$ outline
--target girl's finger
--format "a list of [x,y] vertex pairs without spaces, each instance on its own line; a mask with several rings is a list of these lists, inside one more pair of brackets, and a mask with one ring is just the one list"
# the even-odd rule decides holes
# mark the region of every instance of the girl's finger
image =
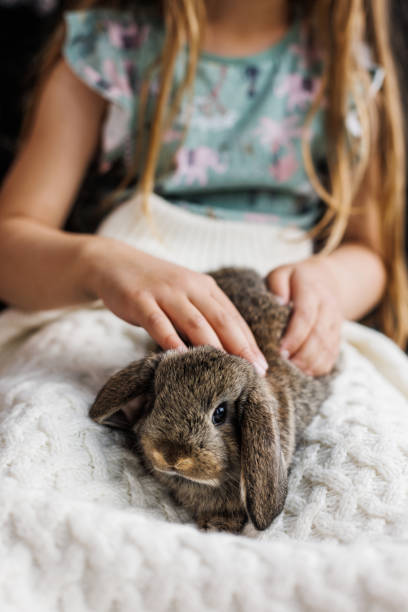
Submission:
[[310,374],[314,376],[320,376],[328,374],[333,368],[335,364],[336,360],[336,356],[331,353],[329,354],[322,354],[319,360],[315,362],[315,366],[311,371],[310,369]]
[[298,351],[309,335],[316,322],[318,311],[318,299],[305,282],[299,281],[293,275],[292,290],[293,311],[286,331],[280,346],[280,353],[286,357],[294,355]]
[[194,346],[205,345],[210,345],[223,351],[222,343],[204,314],[193,304],[189,300],[185,295],[174,293],[171,298],[167,298],[165,303],[158,302],[159,305],[175,326],[184,335],[185,335]]
[[214,329],[224,348],[228,352],[244,358],[251,362],[261,374],[264,374],[268,366],[264,356],[257,345],[253,335],[247,324],[227,296],[220,290],[213,295],[205,295],[201,294],[197,296],[194,303],[205,316]]
[[273,270],[268,274],[267,279],[267,284],[271,292],[280,297],[283,304],[289,303],[290,297],[290,278],[293,270],[292,266],[282,266]]
[[[267,367],[267,363],[263,354],[259,348],[252,332],[249,326],[236,307],[222,290],[217,287],[217,292],[212,296],[219,306],[226,312],[227,318],[227,323],[234,322],[238,326],[245,336],[248,342],[250,348],[264,363],[265,367]],[[222,328],[222,321],[220,321],[221,325]]]
[[319,309],[317,323],[305,341],[297,352],[292,356],[291,361],[303,370],[315,376],[326,374],[332,369],[338,355],[340,340],[340,325],[334,320],[331,311],[323,306]]
[[[316,360],[314,369],[312,370],[312,374],[316,376],[327,374],[333,369],[339,354],[341,338],[340,333],[341,324],[339,324],[338,328],[330,333],[324,334],[325,337],[322,343],[323,351],[322,349],[320,357]],[[319,340],[322,340],[321,335]]]
[[153,339],[159,344],[162,349],[167,350],[172,349],[187,350],[186,346],[179,336],[175,328],[169,319],[153,298],[147,297],[139,300],[136,307],[137,313],[137,323],[146,330]]
[[321,344],[320,340],[317,334],[312,332],[308,337],[298,352],[295,353],[291,359],[292,362],[305,372],[314,376],[319,376],[328,373],[332,368],[335,361],[335,357],[334,353]]

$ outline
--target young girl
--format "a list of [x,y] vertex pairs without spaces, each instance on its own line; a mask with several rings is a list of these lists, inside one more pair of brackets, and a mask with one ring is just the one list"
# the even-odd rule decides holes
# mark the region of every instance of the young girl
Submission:
[[[127,182],[135,180],[149,215],[149,194],[154,190],[176,206],[183,206],[193,214],[265,224],[288,225],[312,231],[322,250],[304,260],[272,269],[267,276],[268,287],[285,302],[293,302],[293,315],[281,345],[282,354],[312,376],[329,372],[338,354],[342,320],[359,319],[378,306],[378,325],[402,346],[406,343],[408,327],[406,279],[403,256],[404,156],[401,115],[395,73],[390,54],[385,3],[380,0],[329,3],[322,0],[253,0],[249,11],[246,0],[166,0],[146,3],[118,0],[114,10],[98,8],[98,2],[82,2],[88,9],[69,13],[46,54],[39,96],[20,152],[2,188],[0,200],[0,298],[23,309],[46,309],[100,298],[111,311],[128,322],[142,326],[165,349],[185,349],[183,338],[194,344],[210,344],[249,359],[262,374],[267,365],[244,321],[209,276],[169,262],[105,236],[67,233],[62,230],[88,166],[97,151],[101,152],[101,169],[105,171],[114,160],[123,159],[127,167]],[[318,196],[326,206],[321,212]]]

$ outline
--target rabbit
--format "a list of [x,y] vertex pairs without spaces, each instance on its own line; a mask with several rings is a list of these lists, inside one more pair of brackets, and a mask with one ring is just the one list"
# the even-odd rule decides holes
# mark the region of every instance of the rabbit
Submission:
[[261,377],[252,365],[244,359],[208,346],[191,347],[185,352],[171,350],[154,353],[132,363],[111,377],[99,392],[90,410],[90,417],[98,423],[131,430],[134,436],[134,450],[139,454],[146,469],[171,492],[177,502],[188,510],[200,528],[240,533],[249,519],[257,530],[265,530],[282,511],[287,494],[288,472],[294,450],[306,426],[329,394],[334,373],[316,378],[307,375],[279,354],[279,342],[286,328],[291,312],[291,306],[280,304],[256,272],[249,269],[225,268],[210,274],[235,305],[250,327],[269,365],[265,378]]

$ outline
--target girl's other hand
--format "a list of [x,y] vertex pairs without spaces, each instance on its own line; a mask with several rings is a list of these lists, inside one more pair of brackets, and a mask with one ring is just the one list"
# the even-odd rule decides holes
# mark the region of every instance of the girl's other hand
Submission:
[[318,376],[328,373],[332,368],[338,356],[340,344],[340,335],[343,318],[336,292],[336,284],[335,275],[329,261],[323,257],[314,256],[299,263],[281,266],[271,271],[266,280],[271,291],[281,298],[283,303],[293,303],[293,312],[280,346],[280,351],[282,356],[289,359],[307,374]]
[[193,345],[211,345],[247,359],[252,363],[260,374],[264,375],[267,368],[266,360],[260,351],[248,326],[232,303],[211,277],[188,269],[147,254],[118,241],[101,237],[94,237],[89,240],[84,252],[90,296],[101,299],[112,312],[125,321],[143,327],[164,350],[172,349],[185,350],[186,346],[180,336],[186,337]]

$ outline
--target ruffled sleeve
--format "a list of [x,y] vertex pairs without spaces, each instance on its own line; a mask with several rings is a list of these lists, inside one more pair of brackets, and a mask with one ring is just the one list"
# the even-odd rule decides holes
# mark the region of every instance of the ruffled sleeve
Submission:
[[145,23],[138,25],[131,14],[126,12],[106,10],[83,11],[69,12],[65,14],[66,30],[66,36],[63,53],[68,64],[75,74],[90,87],[106,99],[130,110],[133,105],[140,78],[138,62],[136,60],[139,51],[143,46],[149,34],[149,25]]
[[76,76],[110,103],[101,136],[100,172],[108,171],[115,159],[123,158],[126,165],[131,164],[136,136],[135,131],[135,119],[138,109],[138,93],[145,69],[150,64],[157,49],[157,42],[155,35],[151,36],[151,24],[145,21],[136,24],[133,14],[127,12],[101,9],[70,12],[65,14],[66,36],[63,48],[63,55],[68,65]]

